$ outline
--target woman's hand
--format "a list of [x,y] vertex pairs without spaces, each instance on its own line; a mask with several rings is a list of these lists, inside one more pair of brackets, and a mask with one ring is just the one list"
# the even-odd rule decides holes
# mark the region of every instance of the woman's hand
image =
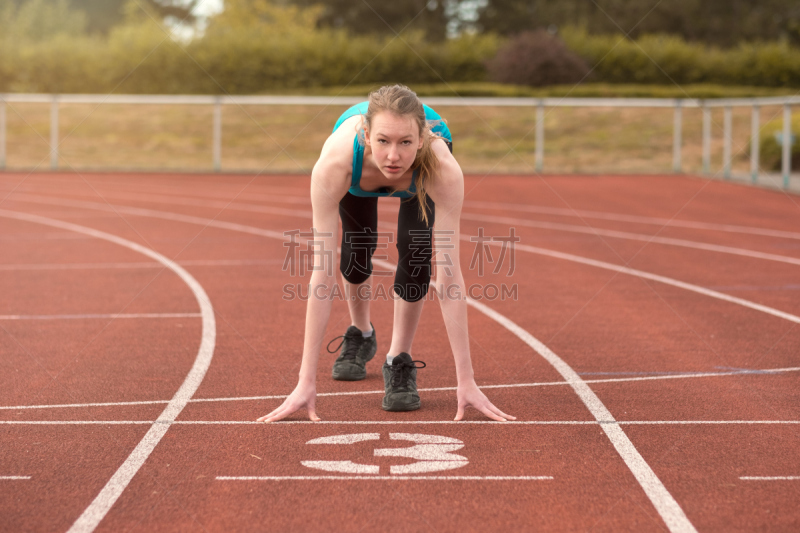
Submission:
[[258,419],[259,422],[272,422],[281,420],[289,416],[304,407],[307,409],[310,421],[321,421],[315,411],[315,407],[316,391],[314,383],[307,383],[299,382],[294,390],[279,407],[270,413]]
[[470,406],[475,408],[493,420],[500,421],[516,420],[516,417],[506,414],[493,405],[479,388],[474,381],[458,385],[457,392],[458,407],[456,416],[454,420],[458,421],[462,420],[464,413],[466,407]]

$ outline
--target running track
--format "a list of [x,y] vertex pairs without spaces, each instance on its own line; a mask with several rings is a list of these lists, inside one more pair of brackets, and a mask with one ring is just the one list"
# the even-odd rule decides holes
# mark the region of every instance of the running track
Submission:
[[[278,405],[296,383],[306,302],[282,299],[285,284],[303,285],[308,279],[285,272],[285,230],[309,230],[308,177],[277,176],[0,174],[0,405],[0,528],[4,531],[359,531],[546,530],[795,531],[800,529],[800,203],[798,196],[687,177],[467,177],[460,252],[466,284],[516,286],[517,299],[470,300],[469,331],[477,381],[500,408],[519,417],[516,423],[492,423],[470,410],[466,422],[455,423],[454,367],[437,301],[427,302],[413,352],[429,366],[419,374],[424,408],[414,413],[392,414],[381,411],[380,355],[389,347],[392,302],[375,301],[372,313],[380,348],[364,382],[339,384],[328,377],[333,356],[322,355],[318,383],[320,424],[307,423],[303,412],[272,426],[252,422]],[[512,274],[487,262],[483,277],[468,268],[475,248],[470,235],[507,236],[512,226],[518,237]],[[326,339],[341,335],[349,322],[345,302],[335,300]],[[380,203],[381,230],[393,232],[398,204],[386,199]],[[397,258],[391,243],[376,266],[389,271]],[[350,471],[330,471],[330,464],[348,462]],[[375,281],[388,292],[391,276]]]

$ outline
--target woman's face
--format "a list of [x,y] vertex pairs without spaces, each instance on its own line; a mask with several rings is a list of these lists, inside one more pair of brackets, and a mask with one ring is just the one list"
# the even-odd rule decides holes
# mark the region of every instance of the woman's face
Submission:
[[366,144],[371,148],[373,160],[385,176],[390,179],[400,178],[412,165],[416,157],[417,152],[422,146],[423,142],[419,134],[417,123],[411,115],[400,116],[387,111],[383,111],[376,114],[372,119],[371,127],[365,131]]

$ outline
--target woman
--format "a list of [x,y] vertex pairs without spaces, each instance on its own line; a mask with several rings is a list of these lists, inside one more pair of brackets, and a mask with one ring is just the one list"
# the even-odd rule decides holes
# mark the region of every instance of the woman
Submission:
[[309,290],[303,352],[298,384],[280,407],[257,420],[267,422],[278,421],[305,407],[311,420],[320,421],[315,409],[316,391],[315,382],[319,354],[332,305],[330,295],[336,282],[334,270],[339,217],[343,226],[341,270],[352,323],[343,337],[340,354],[333,367],[333,379],[357,380],[366,378],[366,364],[377,352],[376,334],[369,320],[372,255],[377,243],[377,198],[383,196],[402,197],[397,230],[398,265],[393,288],[396,294],[391,345],[382,368],[386,392],[381,406],[387,411],[407,411],[420,408],[415,372],[425,364],[410,357],[411,347],[430,282],[433,236],[444,236],[437,249],[444,253],[437,260],[436,285],[446,328],[456,363],[458,408],[455,420],[461,420],[466,406],[472,406],[496,421],[515,419],[494,406],[475,384],[470,358],[464,283],[459,264],[459,224],[464,192],[463,173],[453,156],[450,132],[439,116],[404,85],[386,86],[370,94],[369,101],[353,107],[342,115],[322,150],[311,176],[312,225],[325,253],[316,253]]

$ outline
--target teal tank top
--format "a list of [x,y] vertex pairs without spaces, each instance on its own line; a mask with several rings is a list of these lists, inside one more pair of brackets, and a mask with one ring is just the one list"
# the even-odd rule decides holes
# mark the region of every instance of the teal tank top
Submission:
[[[364,151],[365,147],[359,141],[359,135],[356,134],[354,142],[351,185],[348,191],[354,196],[367,197],[387,197],[410,198],[416,195],[415,179],[418,171],[414,170],[412,177],[412,182],[409,192],[403,191],[393,191],[388,187],[384,187],[376,191],[364,191],[359,186],[362,171]],[[433,126],[432,131],[446,140],[452,142],[451,132],[439,115],[431,108],[423,104],[427,121],[439,121]],[[354,116],[367,114],[368,102],[365,101],[351,107],[340,116],[333,128],[334,133],[344,121]]]

